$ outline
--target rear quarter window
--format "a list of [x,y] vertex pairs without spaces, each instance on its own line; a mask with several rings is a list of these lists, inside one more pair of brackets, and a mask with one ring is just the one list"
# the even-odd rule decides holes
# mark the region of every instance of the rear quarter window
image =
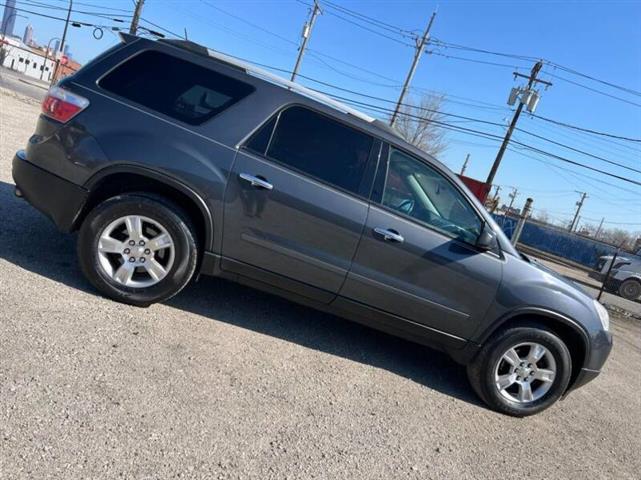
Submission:
[[158,51],[145,51],[131,58],[106,75],[99,83],[100,87],[119,96],[150,109],[191,125],[200,125],[252,93],[254,89],[252,86],[185,60]]

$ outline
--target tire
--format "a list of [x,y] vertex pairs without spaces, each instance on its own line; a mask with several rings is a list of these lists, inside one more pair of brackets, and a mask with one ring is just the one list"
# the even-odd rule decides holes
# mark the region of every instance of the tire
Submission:
[[[541,325],[534,323],[529,323],[505,328],[493,335],[482,347],[475,359],[467,368],[468,378],[477,395],[489,406],[496,411],[512,416],[521,417],[532,415],[547,409],[563,395],[569,383],[572,367],[571,355],[565,343],[552,331]],[[503,356],[511,349],[520,357],[518,365],[522,359],[527,363],[527,357],[534,347],[529,344],[542,346],[546,353],[532,368],[515,369]],[[496,386],[496,377],[497,373],[508,382],[514,380],[516,375],[519,380],[502,391]],[[525,392],[523,399],[521,383],[529,383],[533,395],[529,399]],[[555,372],[551,381],[538,380],[539,377],[550,379],[549,371]],[[541,351],[537,349],[533,352]]]
[[84,220],[80,229],[78,243],[78,254],[81,270],[89,282],[104,295],[119,302],[142,307],[171,298],[183,289],[194,275],[198,258],[198,249],[194,229],[187,216],[180,208],[164,198],[145,193],[118,195],[105,201],[93,209]]
[[635,279],[627,279],[621,283],[618,290],[618,294],[623,298],[629,300],[635,300],[641,297],[641,282]]

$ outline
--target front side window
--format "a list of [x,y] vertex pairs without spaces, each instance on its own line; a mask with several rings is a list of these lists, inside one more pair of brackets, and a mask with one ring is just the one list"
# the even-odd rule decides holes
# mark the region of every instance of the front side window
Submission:
[[382,200],[383,205],[405,215],[409,216],[442,232],[471,244],[475,244],[477,239],[481,232],[482,224],[481,220],[467,200],[446,178],[437,171],[424,163],[402,152],[390,147],[388,170]]
[[[275,129],[270,136],[264,131],[269,129],[271,121],[250,140],[246,146],[254,151],[264,146],[268,157],[318,179],[354,193],[358,193],[364,176],[373,142],[373,138],[368,135],[323,115],[302,107],[292,107],[280,113]],[[269,137],[269,146],[265,145]]]
[[146,51],[130,59],[115,69],[100,81],[101,87],[136,103],[191,125],[200,125],[248,95],[254,90],[251,86],[190,62],[156,51]]

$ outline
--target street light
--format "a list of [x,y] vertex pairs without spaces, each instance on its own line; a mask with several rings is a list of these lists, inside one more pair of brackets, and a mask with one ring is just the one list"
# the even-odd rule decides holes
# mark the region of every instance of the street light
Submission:
[[42,80],[48,59],[48,54],[50,50],[51,44],[52,41],[56,40],[60,40],[60,38],[56,37],[52,37],[48,43],[47,48],[45,52],[45,59],[41,73],[40,80]]

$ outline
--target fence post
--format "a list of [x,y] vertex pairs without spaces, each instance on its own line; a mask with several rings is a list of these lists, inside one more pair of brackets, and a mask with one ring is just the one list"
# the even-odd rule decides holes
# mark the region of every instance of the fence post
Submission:
[[617,258],[619,252],[619,248],[618,247],[614,254],[606,274],[603,280],[599,293],[597,297],[597,301],[600,301],[603,292],[606,286],[610,276],[612,270]]
[[527,198],[519,219],[513,234],[511,238],[511,242],[514,246],[517,244],[523,229],[525,223],[530,214],[531,210],[531,206],[533,202],[533,198]]

